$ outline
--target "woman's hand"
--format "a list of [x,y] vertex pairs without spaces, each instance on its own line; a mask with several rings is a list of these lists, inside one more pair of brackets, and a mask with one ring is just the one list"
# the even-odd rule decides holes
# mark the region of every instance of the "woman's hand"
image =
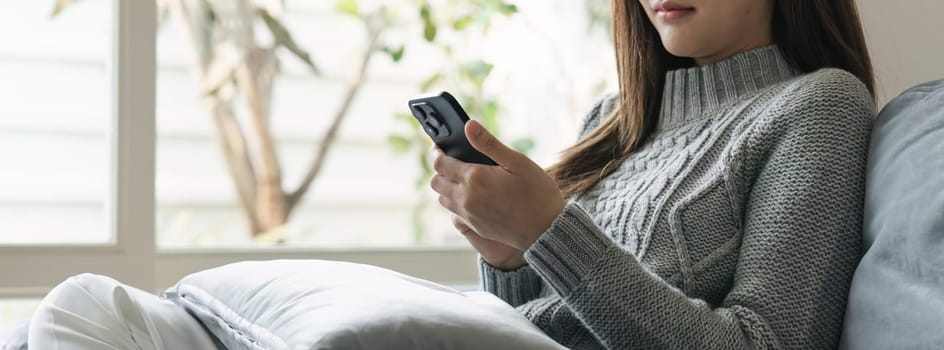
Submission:
[[465,132],[473,147],[496,162],[499,166],[490,166],[463,162],[440,153],[435,159],[433,167],[436,173],[431,180],[431,187],[438,193],[440,204],[455,214],[470,228],[481,237],[524,251],[528,249],[551,224],[564,208],[565,201],[555,181],[539,166],[524,155],[505,146],[478,123],[470,120],[465,127]]
[[518,269],[525,264],[522,251],[515,248],[496,241],[485,238],[481,236],[462,221],[462,218],[453,215],[453,226],[468,240],[475,250],[479,252],[483,260],[493,267],[507,271]]

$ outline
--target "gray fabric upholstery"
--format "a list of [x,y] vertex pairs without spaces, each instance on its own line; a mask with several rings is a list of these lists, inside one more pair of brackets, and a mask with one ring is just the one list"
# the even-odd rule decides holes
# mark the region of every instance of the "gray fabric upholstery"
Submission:
[[866,252],[855,274],[846,313],[841,349],[944,349],[944,79],[914,87],[895,99],[884,108],[873,130],[867,175],[867,188],[864,229],[864,245]]

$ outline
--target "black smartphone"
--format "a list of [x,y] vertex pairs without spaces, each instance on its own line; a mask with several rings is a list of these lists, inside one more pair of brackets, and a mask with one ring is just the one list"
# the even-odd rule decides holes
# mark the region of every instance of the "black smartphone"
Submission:
[[415,98],[409,101],[409,107],[413,115],[419,122],[423,129],[431,138],[436,145],[447,155],[468,163],[475,163],[487,165],[497,165],[494,161],[474,149],[469,142],[464,132],[464,124],[469,121],[469,117],[455,98],[447,92],[442,92],[438,95]]

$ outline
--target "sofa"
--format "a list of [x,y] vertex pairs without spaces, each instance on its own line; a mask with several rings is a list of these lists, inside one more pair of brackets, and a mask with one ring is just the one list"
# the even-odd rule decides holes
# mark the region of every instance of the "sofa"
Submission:
[[865,253],[855,273],[847,305],[841,349],[944,349],[944,79],[912,87],[893,100],[882,110],[873,128],[867,172],[863,238]]

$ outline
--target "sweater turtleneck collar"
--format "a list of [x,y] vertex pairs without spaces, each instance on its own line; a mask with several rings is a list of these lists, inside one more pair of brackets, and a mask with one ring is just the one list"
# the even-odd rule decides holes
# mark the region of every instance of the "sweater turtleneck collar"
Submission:
[[708,117],[724,106],[753,94],[771,85],[790,79],[799,74],[786,61],[776,44],[743,52],[719,62],[703,66],[675,70],[667,72],[657,130],[666,130]]

